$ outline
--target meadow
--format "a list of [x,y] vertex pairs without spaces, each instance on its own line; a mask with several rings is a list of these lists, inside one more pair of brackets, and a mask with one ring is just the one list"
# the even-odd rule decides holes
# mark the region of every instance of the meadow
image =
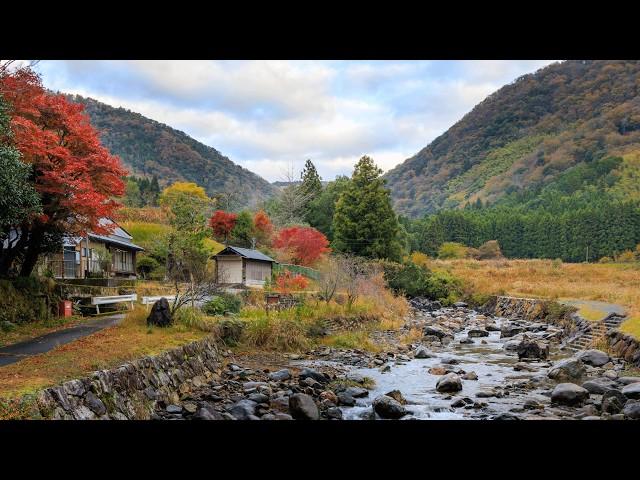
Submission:
[[[624,307],[629,317],[621,326],[622,330],[640,339],[640,263],[610,263],[606,264],[580,263],[566,263],[556,260],[483,260],[459,259],[457,260],[429,260],[429,267],[435,270],[445,270],[457,276],[463,280],[465,290],[468,295],[505,295],[556,300],[593,300],[616,304]],[[598,312],[584,311],[586,317],[596,318]]]

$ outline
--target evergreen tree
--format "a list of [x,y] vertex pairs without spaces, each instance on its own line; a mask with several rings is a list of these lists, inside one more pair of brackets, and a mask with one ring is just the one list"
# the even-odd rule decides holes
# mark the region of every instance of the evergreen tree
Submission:
[[399,225],[397,217],[392,207],[390,193],[385,187],[385,180],[381,178],[382,170],[378,168],[370,157],[364,156],[357,163],[350,182],[345,190],[340,196],[336,205],[333,223],[334,238],[333,247],[337,250],[352,253],[361,256],[394,260],[400,260],[402,253],[402,246],[399,236]]
[[335,180],[329,183],[315,199],[310,202],[307,216],[307,220],[310,225],[325,234],[331,242],[333,239],[333,219],[335,211],[335,207],[338,199],[348,186],[350,179],[345,176],[338,176]]

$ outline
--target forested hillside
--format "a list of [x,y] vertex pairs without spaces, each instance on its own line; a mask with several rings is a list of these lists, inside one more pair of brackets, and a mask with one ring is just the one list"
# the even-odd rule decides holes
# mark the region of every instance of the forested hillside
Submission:
[[396,209],[402,214],[414,217],[449,208],[458,208],[470,204],[494,204],[506,195],[516,194],[531,201],[570,168],[610,156],[622,158],[622,163],[615,165],[617,186],[609,185],[611,192],[624,199],[630,191],[637,196],[637,157],[633,154],[640,149],[640,61],[569,61],[555,64],[520,78],[489,96],[446,132],[417,154],[385,175],[392,192]]
[[275,189],[270,183],[248,170],[236,164],[216,150],[197,141],[182,132],[123,108],[115,108],[92,99],[76,95],[68,97],[73,101],[84,104],[93,126],[99,131],[102,143],[114,154],[119,156],[132,175],[151,178],[155,175],[162,187],[177,181],[187,181],[194,182],[204,187],[208,195],[213,197],[221,193],[232,194],[236,200],[236,207],[251,205],[267,198],[274,193]]

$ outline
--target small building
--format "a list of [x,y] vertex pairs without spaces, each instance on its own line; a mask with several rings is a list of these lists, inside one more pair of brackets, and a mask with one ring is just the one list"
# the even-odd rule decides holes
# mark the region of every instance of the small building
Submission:
[[273,268],[274,260],[261,252],[256,250],[231,246],[228,246],[214,256],[216,263],[216,279],[217,283],[225,285],[258,286],[264,286],[265,282],[271,278]]
[[[53,272],[55,278],[80,279],[95,277],[133,279],[137,278],[136,271],[136,253],[145,249],[133,243],[133,237],[113,220],[105,217],[99,220],[101,226],[110,226],[112,230],[111,234],[102,235],[91,232],[85,237],[64,237],[62,252],[54,254],[48,254],[44,261],[44,268]],[[108,252],[110,258],[100,258],[100,252]]]

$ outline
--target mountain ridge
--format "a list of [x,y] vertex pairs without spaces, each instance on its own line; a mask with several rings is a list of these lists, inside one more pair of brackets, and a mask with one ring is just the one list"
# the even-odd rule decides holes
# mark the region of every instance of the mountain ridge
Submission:
[[149,177],[156,174],[162,187],[176,181],[185,181],[194,182],[204,187],[208,195],[233,192],[236,196],[238,206],[252,206],[274,194],[275,188],[266,180],[247,169],[235,163],[216,149],[194,139],[184,132],[136,112],[120,107],[114,107],[94,99],[77,95],[66,95],[70,100],[83,105],[92,125],[98,130],[103,144],[115,155],[119,156],[131,175]]
[[609,155],[624,155],[640,149],[640,61],[567,61],[552,64],[533,73],[522,76],[488,96],[445,132],[416,154],[385,174],[387,186],[391,189],[395,207],[402,214],[415,217],[445,209],[462,207],[473,202],[496,203],[503,195],[549,184],[568,168]]

